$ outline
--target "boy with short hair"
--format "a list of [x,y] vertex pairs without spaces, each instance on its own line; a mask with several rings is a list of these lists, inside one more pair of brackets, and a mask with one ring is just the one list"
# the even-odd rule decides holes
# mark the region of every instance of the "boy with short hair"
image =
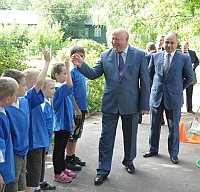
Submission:
[[[40,104],[44,102],[44,97],[42,92],[40,89],[43,75],[48,68],[44,65],[44,68],[39,76],[37,81],[33,89],[29,90],[26,94],[27,89],[26,84],[26,75],[22,72],[14,69],[10,69],[4,72],[2,76],[12,77],[17,81],[19,85],[17,99],[12,105],[5,108],[9,118],[11,126],[11,135],[13,143],[14,152],[15,174],[15,180],[9,183],[5,188],[5,192],[11,192],[22,191],[26,189],[26,156],[28,152],[29,146],[29,137],[30,115],[30,111]],[[47,50],[42,50],[45,58],[45,62],[48,58],[48,54]],[[48,65],[49,65],[47,61],[45,65]],[[24,97],[25,94],[27,95]]]
[[[13,150],[13,146],[10,131],[10,123],[4,108],[7,106],[11,105],[16,99],[18,89],[18,85],[16,81],[12,78],[8,77],[0,77],[0,192],[4,191],[4,186],[8,183],[15,179],[15,174],[14,163]],[[5,185],[3,186],[2,187],[3,182]]]
[[[44,148],[49,145],[48,144],[48,137],[47,130],[43,113],[41,109],[41,106],[38,106],[31,110],[30,117],[29,138],[29,148],[27,156],[27,163],[26,167],[27,171],[26,178],[26,184],[27,188],[26,188],[25,192],[33,192],[35,187],[39,187],[39,182],[45,180],[41,176],[42,171],[45,167],[44,158]],[[50,62],[50,53],[48,49],[43,49],[43,53],[45,60],[45,64],[41,72],[36,69],[27,69],[23,71],[26,75],[26,85],[28,89],[28,93],[35,88],[37,92],[38,91],[42,92],[41,89],[44,83]]]
[[[45,134],[48,134],[49,141],[48,142],[49,146],[45,147],[44,159],[45,162],[47,160],[47,156],[51,141],[53,133],[53,111],[51,99],[53,98],[55,91],[55,82],[54,80],[50,78],[46,78],[44,82],[44,84],[42,88],[42,91],[44,95],[45,100],[44,103],[41,104],[42,111],[44,115],[44,118],[45,120],[48,133]],[[39,192],[42,190],[55,190],[56,188],[56,186],[52,185],[44,180],[45,181],[40,182],[40,185],[36,188],[35,188],[34,192]],[[42,179],[44,177],[45,173],[45,169],[41,170],[43,171],[41,175],[42,175]]]
[[[86,93],[86,80],[85,76],[80,73],[77,69],[77,67],[73,65],[71,68],[71,76],[73,84],[73,92],[72,97],[75,111],[74,120],[76,126],[75,130],[71,133],[66,148],[66,166],[67,168],[72,170],[77,171],[81,170],[81,166],[85,166],[86,162],[82,161],[79,157],[75,156],[75,151],[78,138],[80,138],[82,134],[83,130],[83,126],[86,114],[87,116],[88,114],[87,104]],[[70,57],[74,54],[79,54],[84,60],[85,56],[85,51],[83,47],[78,45],[75,45],[71,48],[70,53]]]

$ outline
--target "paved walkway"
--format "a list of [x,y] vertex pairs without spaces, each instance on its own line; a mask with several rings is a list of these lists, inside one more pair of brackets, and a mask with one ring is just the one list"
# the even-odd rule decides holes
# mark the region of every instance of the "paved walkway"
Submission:
[[[167,125],[162,126],[161,134],[159,155],[157,157],[143,158],[142,154],[148,149],[149,123],[149,115],[144,116],[142,124],[139,125],[138,135],[137,158],[133,161],[137,171],[132,175],[127,173],[121,162],[123,157],[123,143],[121,126],[121,122],[119,122],[116,139],[111,173],[106,181],[100,186],[95,186],[93,180],[96,174],[96,170],[98,157],[98,142],[101,131],[101,113],[99,112],[86,119],[83,136],[77,143],[77,155],[87,162],[87,165],[79,172],[77,172],[77,176],[71,184],[60,183],[53,181],[52,151],[50,151],[49,157],[46,163],[46,180],[55,185],[56,185],[56,192],[137,192],[184,192],[196,192],[200,190],[200,169],[195,164],[196,160],[200,158],[200,144],[180,143],[179,164],[175,165],[171,163],[167,149],[167,141],[168,129]],[[185,123],[186,132],[188,137],[192,137],[188,131],[190,123],[194,116],[185,112],[186,110],[184,105],[182,111],[182,116],[181,121]],[[200,85],[195,85],[193,101],[194,105],[193,109],[195,112],[200,104]]]

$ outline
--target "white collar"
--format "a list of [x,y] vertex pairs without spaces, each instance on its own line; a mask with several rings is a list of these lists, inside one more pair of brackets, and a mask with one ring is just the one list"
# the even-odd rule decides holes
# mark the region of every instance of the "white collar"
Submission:
[[5,109],[2,107],[0,107],[0,112],[4,113],[6,115]]
[[129,46],[129,43],[123,51],[123,53],[127,54]]
[[13,103],[12,102],[12,106],[13,106],[19,109],[19,100],[17,98],[17,101]]
[[51,104],[51,100],[46,98],[45,97],[45,102],[47,102],[50,106]]
[[[176,51],[176,49],[174,52],[170,53],[171,57],[171,59],[174,55]],[[165,50],[164,52],[164,56],[166,57],[169,53],[168,54]]]

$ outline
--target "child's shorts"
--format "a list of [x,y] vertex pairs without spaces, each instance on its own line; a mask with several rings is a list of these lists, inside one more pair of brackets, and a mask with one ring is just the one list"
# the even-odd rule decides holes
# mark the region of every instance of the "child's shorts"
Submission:
[[14,155],[15,171],[15,179],[11,182],[7,184],[5,188],[5,192],[8,191],[8,192],[11,191],[24,191],[26,188],[26,156],[23,158],[15,154]]
[[75,118],[75,115],[74,118],[75,126],[76,126],[75,130],[71,133],[68,141],[73,142],[77,142],[78,138],[81,138],[83,130],[83,128],[85,117],[86,111],[81,111],[82,113],[82,117],[81,119]]
[[45,163],[44,158],[44,148],[36,148],[38,149],[30,150],[28,151],[27,158],[27,164],[26,169],[27,167],[27,173],[26,177],[27,187],[38,187],[40,182],[44,180]]

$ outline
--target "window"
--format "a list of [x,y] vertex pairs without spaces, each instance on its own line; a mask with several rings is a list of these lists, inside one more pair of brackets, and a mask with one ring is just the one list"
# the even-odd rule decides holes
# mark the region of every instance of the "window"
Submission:
[[97,27],[95,28],[94,29],[94,37],[101,37],[101,28]]

